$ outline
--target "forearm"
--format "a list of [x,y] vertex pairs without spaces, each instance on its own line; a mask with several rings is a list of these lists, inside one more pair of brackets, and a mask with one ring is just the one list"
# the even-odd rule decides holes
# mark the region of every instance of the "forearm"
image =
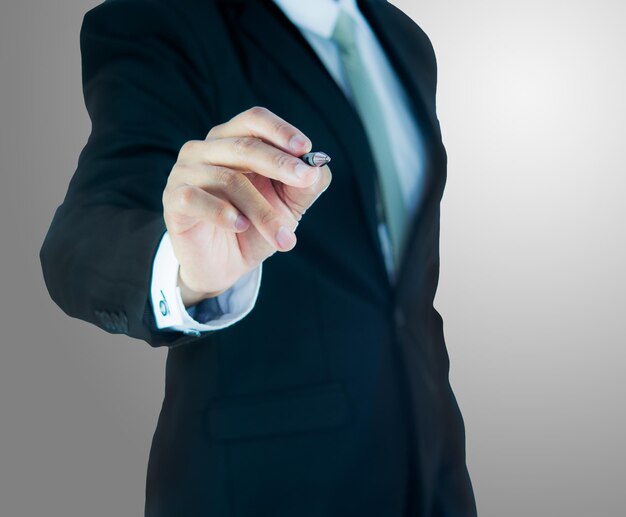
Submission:
[[[216,121],[205,100],[196,94],[200,89],[210,96],[204,62],[194,39],[185,37],[184,22],[176,17],[176,10],[158,2],[147,10],[142,2],[104,2],[86,14],[81,31],[81,44],[84,100],[92,123],[91,133],[78,161],[78,165],[62,204],[58,207],[40,251],[40,259],[45,280],[52,299],[69,315],[92,323],[110,332],[125,333],[155,346],[178,344],[193,339],[176,332],[161,331],[155,326],[150,304],[150,274],[155,252],[166,227],[163,217],[162,195],[170,172],[182,144],[191,139],[203,137]],[[181,98],[187,99],[187,103],[176,102]]]

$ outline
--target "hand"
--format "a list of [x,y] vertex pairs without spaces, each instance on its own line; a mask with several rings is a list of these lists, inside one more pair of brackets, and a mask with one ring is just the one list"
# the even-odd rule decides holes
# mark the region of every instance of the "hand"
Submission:
[[311,167],[297,157],[311,150],[311,141],[295,127],[265,108],[253,107],[212,128],[204,140],[191,140],[182,146],[163,193],[164,218],[175,254],[180,264],[178,281],[185,306],[190,306],[203,299],[219,295],[230,287],[241,277],[277,251],[289,251],[297,244],[294,231],[304,213],[330,184],[331,174],[329,166]]

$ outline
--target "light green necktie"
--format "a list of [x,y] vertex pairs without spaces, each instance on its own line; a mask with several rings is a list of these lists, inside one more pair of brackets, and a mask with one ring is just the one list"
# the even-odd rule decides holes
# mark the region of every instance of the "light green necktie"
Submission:
[[397,266],[404,242],[407,220],[407,210],[393,156],[388,133],[383,115],[382,106],[372,85],[367,71],[359,53],[355,39],[354,19],[344,10],[339,8],[339,13],[331,39],[337,43],[345,72],[352,91],[355,104],[365,128],[373,153],[378,174],[378,185],[381,192],[385,217],[390,236],[395,265]]

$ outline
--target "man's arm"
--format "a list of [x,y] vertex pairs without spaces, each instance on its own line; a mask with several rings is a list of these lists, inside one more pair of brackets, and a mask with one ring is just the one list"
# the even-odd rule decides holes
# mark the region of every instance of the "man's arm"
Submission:
[[[310,165],[298,158],[312,149],[312,143],[301,131],[263,106],[250,107],[223,123],[218,123],[215,107],[219,74],[208,61],[207,47],[199,47],[200,35],[189,28],[194,25],[187,19],[183,22],[176,3],[141,0],[109,0],[86,14],[81,33],[81,48],[83,55],[83,87],[87,109],[92,121],[92,130],[62,204],[57,210],[40,252],[43,274],[52,299],[69,315],[95,324],[109,332],[126,334],[155,346],[179,346],[199,338],[157,328],[150,300],[151,269],[161,238],[167,229],[180,264],[179,279],[186,304],[222,294],[277,251],[288,252],[296,245],[295,228],[308,207],[327,189],[331,181],[330,167]],[[224,49],[220,41],[215,56]]]
[[164,3],[135,0],[106,1],[90,11],[84,17],[80,35],[84,99],[92,124],[92,131],[80,157],[63,202],[57,209],[40,251],[40,258],[45,281],[51,297],[66,314],[94,324],[110,333],[124,333],[155,346],[175,346],[194,341],[198,337],[156,328],[151,324],[152,308],[149,298],[152,266],[157,248],[166,228],[163,216],[162,195],[168,176],[183,143],[191,139],[204,138],[208,129],[217,123],[205,96],[198,92],[211,92],[211,82],[199,50],[174,11],[166,8]]

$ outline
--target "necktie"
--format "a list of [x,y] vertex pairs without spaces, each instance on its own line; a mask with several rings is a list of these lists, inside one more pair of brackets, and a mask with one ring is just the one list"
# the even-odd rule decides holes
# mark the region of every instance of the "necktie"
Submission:
[[397,266],[404,242],[407,220],[407,208],[403,197],[398,174],[393,159],[388,132],[385,123],[382,107],[370,80],[367,70],[359,53],[355,38],[354,20],[345,10],[340,9],[331,39],[335,41],[340,51],[340,56],[353,96],[355,105],[363,123],[372,149],[378,174],[378,210],[381,211],[380,199],[382,195],[382,210],[390,236],[394,261]]

